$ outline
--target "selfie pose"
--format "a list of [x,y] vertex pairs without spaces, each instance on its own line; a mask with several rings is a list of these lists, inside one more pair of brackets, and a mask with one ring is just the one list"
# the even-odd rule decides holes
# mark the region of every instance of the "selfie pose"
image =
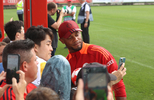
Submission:
[[[97,62],[104,65],[107,65],[108,72],[111,73],[116,70],[118,69],[118,65],[117,65],[116,61],[109,51],[108,51],[104,48],[96,45],[88,44],[83,42],[81,36],[81,31],[82,31],[77,24],[73,21],[66,21],[62,23],[59,28],[58,31],[60,39],[61,42],[66,45],[69,51],[69,53],[66,58],[69,62],[71,66],[71,73],[76,69],[82,67],[84,63],[88,63]],[[125,86],[122,79],[121,81],[120,81],[120,82],[112,86],[113,90],[114,90],[115,96],[117,100],[126,100],[126,95]]]

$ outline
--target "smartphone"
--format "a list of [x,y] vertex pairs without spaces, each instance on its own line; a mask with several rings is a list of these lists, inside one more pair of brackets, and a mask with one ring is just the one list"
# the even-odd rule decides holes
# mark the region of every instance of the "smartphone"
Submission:
[[119,61],[118,70],[120,68],[123,63],[125,63],[126,58],[124,57],[120,57]]
[[13,77],[16,78],[17,82],[19,82],[19,74],[18,74],[15,72],[19,70],[20,62],[20,56],[17,54],[8,54],[7,57],[7,67],[6,80],[7,85],[8,84],[12,84],[12,79]]
[[108,91],[107,86],[108,82],[107,78],[108,80],[107,75],[107,68],[105,67],[106,68],[102,67],[83,67],[82,70],[82,76],[84,83],[84,96],[85,100],[107,100],[107,95]]

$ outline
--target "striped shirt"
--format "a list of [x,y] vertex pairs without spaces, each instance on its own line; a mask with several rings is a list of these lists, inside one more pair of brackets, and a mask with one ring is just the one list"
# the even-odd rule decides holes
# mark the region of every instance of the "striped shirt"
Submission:
[[[0,99],[1,100],[17,100],[15,99],[15,95],[12,88],[13,87],[8,87],[5,91],[3,95]],[[27,92],[28,93],[24,93],[24,99],[26,99],[27,94],[31,92],[32,90],[36,88],[36,86],[31,83],[29,83],[26,88]],[[5,84],[4,80],[0,86],[1,87],[3,87],[6,83]]]

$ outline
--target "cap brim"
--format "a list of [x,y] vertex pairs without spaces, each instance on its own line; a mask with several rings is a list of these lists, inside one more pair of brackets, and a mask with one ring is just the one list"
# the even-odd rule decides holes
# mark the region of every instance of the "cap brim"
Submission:
[[68,38],[73,32],[78,31],[82,31],[82,30],[78,28],[76,29],[71,33],[70,31],[66,33],[63,37],[64,38]]

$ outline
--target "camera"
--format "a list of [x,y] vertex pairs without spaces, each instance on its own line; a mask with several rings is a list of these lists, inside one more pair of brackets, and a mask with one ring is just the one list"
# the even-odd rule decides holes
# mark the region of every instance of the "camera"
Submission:
[[59,14],[61,12],[60,8],[59,10],[58,8],[56,12]]
[[66,9],[65,8],[64,13],[71,14],[72,12],[72,10],[70,9]]
[[84,98],[87,100],[106,100],[108,91],[107,89],[108,79],[107,74],[107,70],[106,66],[93,63],[89,64],[88,64],[84,67],[83,67],[81,71],[83,80],[84,82]]
[[[62,12],[69,14],[73,13],[72,12],[72,10],[70,9],[66,9]],[[60,14],[61,10],[59,9],[58,8],[56,12],[59,14]]]

